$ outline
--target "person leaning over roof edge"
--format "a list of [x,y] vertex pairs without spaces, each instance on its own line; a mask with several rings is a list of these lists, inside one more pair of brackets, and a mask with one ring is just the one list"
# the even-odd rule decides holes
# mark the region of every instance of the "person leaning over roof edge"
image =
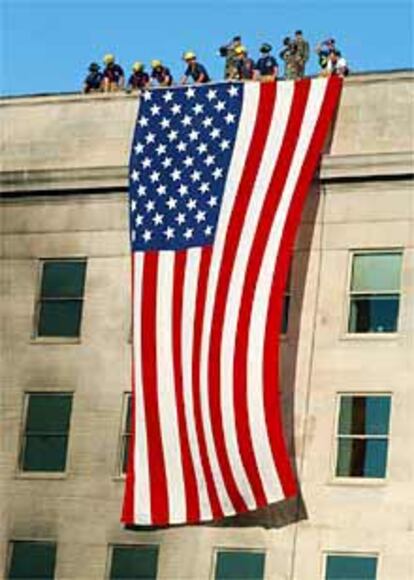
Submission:
[[115,62],[115,57],[111,54],[106,54],[103,59],[106,66],[103,72],[103,86],[104,92],[114,92],[119,90],[123,88],[124,84],[124,72],[121,66]]
[[151,75],[151,79],[153,79],[157,82],[159,86],[171,86],[173,82],[173,78],[170,71],[168,67],[164,66],[160,60],[152,60],[151,63],[152,70]]
[[88,70],[89,72],[84,81],[83,88],[83,93],[88,94],[86,93],[102,92],[103,88],[102,86],[103,76],[102,72],[100,70],[100,66],[95,62],[93,62],[89,65]]
[[133,65],[132,69],[132,73],[129,78],[126,90],[129,92],[136,90],[140,90],[148,87],[150,83],[150,79],[148,73],[143,69],[145,68],[143,63],[136,61]]
[[235,49],[236,63],[236,69],[237,73],[236,75],[236,79],[241,80],[250,80],[254,79],[255,71],[255,67],[254,62],[248,55],[247,49],[242,44]]
[[210,78],[205,67],[201,63],[197,62],[197,58],[195,52],[187,51],[183,56],[183,60],[187,63],[187,67],[181,80],[181,84],[186,84],[190,76],[193,79],[194,83],[201,84],[205,83],[210,82]]
[[257,77],[260,81],[264,82],[273,81],[277,78],[278,72],[278,65],[276,60],[274,56],[270,54],[272,50],[272,46],[268,43],[263,43],[260,48],[261,57],[258,60],[255,66],[255,70],[257,71]]

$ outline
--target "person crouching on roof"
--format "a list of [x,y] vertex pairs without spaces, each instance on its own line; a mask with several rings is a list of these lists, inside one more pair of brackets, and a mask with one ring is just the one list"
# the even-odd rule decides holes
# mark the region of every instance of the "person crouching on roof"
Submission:
[[173,78],[168,67],[164,66],[160,60],[152,60],[151,65],[152,66],[151,79],[153,79],[157,82],[159,86],[171,86],[173,82]]
[[278,65],[276,60],[273,55],[270,54],[272,50],[272,46],[267,43],[263,43],[260,48],[260,52],[261,56],[258,60],[255,66],[256,73],[259,80],[263,82],[267,82],[276,80],[278,73]]
[[254,61],[248,57],[248,53],[246,47],[242,45],[235,48],[237,79],[240,80],[253,80],[255,72],[255,68]]
[[148,73],[144,69],[144,64],[138,61],[133,64],[132,73],[129,78],[127,86],[127,92],[135,91],[144,89],[149,86],[150,81]]
[[106,54],[103,59],[106,66],[103,72],[103,86],[104,92],[114,92],[118,91],[122,89],[124,85],[124,72],[121,66],[116,63],[114,55],[110,54]]
[[84,81],[83,89],[83,93],[88,94],[86,93],[102,92],[103,88],[102,86],[103,76],[102,72],[100,70],[100,66],[96,62],[92,62],[88,68],[89,72]]
[[197,61],[196,54],[188,50],[183,56],[183,60],[187,63],[187,67],[181,80],[181,84],[186,84],[190,76],[193,79],[194,83],[201,84],[210,82],[210,78],[205,67]]

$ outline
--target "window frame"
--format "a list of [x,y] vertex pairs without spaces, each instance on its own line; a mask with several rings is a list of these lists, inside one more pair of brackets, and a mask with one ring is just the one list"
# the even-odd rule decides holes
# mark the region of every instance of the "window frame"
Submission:
[[268,551],[266,547],[251,547],[229,546],[215,546],[213,549],[211,571],[209,580],[216,580],[216,575],[217,557],[220,552],[233,552],[238,553],[238,552],[258,554],[263,554],[264,558],[263,576],[263,580],[267,579],[266,578],[267,560],[268,560],[267,553]]
[[[19,443],[19,447],[17,455],[17,461],[16,474],[19,478],[28,479],[63,479],[67,477],[69,472],[70,456],[70,437],[73,412],[74,398],[74,391],[65,391],[47,390],[44,389],[40,390],[36,390],[24,391],[23,396],[23,405],[22,418],[20,426]],[[51,396],[58,395],[72,395],[72,403],[68,426],[66,450],[66,454],[65,469],[61,471],[39,471],[23,470],[23,464],[24,452],[26,447],[25,443],[26,439],[26,428],[29,406],[29,400],[31,395],[47,395]]]
[[105,574],[105,580],[111,580],[111,572],[114,548],[153,548],[157,548],[157,561],[156,578],[158,578],[159,574],[160,553],[161,547],[160,543],[148,542],[149,543],[143,542],[136,543],[130,542],[116,542],[108,544],[107,557],[106,569]]
[[14,544],[19,543],[40,543],[45,544],[45,543],[54,545],[55,549],[54,579],[58,578],[56,572],[58,569],[58,543],[56,539],[46,538],[30,538],[24,537],[22,538],[11,538],[7,540],[6,556],[5,561],[6,570],[5,571],[5,578],[9,579],[10,575],[10,570],[12,561],[13,549]]
[[118,436],[117,456],[116,461],[115,474],[115,478],[124,480],[126,477],[127,471],[123,472],[123,465],[125,446],[124,442],[127,438],[132,436],[132,430],[128,433],[126,430],[126,423],[128,408],[129,400],[132,406],[132,391],[126,391],[122,393],[121,417],[120,426]]
[[[392,430],[393,404],[394,394],[391,390],[377,391],[357,391],[353,390],[347,391],[343,390],[336,393],[334,426],[333,431],[333,443],[331,455],[331,483],[336,485],[357,486],[386,486],[389,482],[390,453],[392,438]],[[387,439],[388,443],[384,477],[345,476],[340,476],[336,475],[336,470],[338,458],[339,445],[338,443],[340,438],[338,434],[341,404],[341,397],[386,397],[390,398],[390,410],[388,430],[387,436],[383,435],[359,435],[342,436],[342,438],[379,439]]]
[[361,549],[357,549],[353,550],[324,550],[322,553],[322,573],[321,580],[326,580],[327,566],[328,556],[350,557],[359,558],[369,557],[370,558],[376,558],[377,561],[376,578],[375,580],[379,580],[381,576],[380,571],[382,560],[381,553],[378,551],[366,551]]
[[[350,340],[391,340],[397,338],[401,331],[401,314],[403,295],[403,285],[402,285],[404,269],[405,255],[404,247],[400,246],[389,248],[376,247],[370,248],[354,248],[349,250],[348,265],[348,271],[346,279],[346,299],[344,311],[343,338]],[[396,254],[401,255],[401,267],[399,285],[399,291],[372,291],[368,292],[358,291],[352,292],[352,277],[353,273],[354,257],[358,255],[366,255],[369,254]],[[349,329],[352,297],[368,295],[385,296],[395,295],[398,294],[399,300],[399,305],[398,314],[396,322],[396,330],[388,332],[351,332]]]
[[[35,303],[33,317],[31,342],[39,344],[61,343],[72,344],[80,344],[82,335],[82,325],[84,317],[85,300],[88,268],[88,260],[86,256],[72,256],[70,257],[43,257],[37,258],[37,282],[35,296]],[[51,262],[81,262],[85,264],[85,269],[84,284],[82,296],[78,298],[66,297],[55,297],[46,299],[46,301],[63,300],[77,300],[81,302],[81,313],[79,325],[79,334],[76,336],[43,336],[38,333],[42,300],[42,286],[44,265]]]

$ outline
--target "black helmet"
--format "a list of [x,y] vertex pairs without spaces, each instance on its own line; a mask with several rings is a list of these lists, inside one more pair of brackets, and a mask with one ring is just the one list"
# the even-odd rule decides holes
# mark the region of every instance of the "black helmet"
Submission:
[[260,48],[260,52],[263,53],[268,53],[272,51],[272,45],[271,45],[268,43],[263,43]]
[[100,67],[98,63],[94,62],[93,62],[89,65],[88,70],[92,72],[96,72],[99,71]]

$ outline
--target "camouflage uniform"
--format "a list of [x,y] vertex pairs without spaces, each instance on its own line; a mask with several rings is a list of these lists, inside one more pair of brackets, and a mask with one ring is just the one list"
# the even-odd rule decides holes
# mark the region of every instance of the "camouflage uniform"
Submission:
[[309,58],[309,43],[302,37],[296,37],[295,42],[297,48],[296,53],[297,78],[303,78],[305,73],[305,65]]
[[233,80],[238,78],[237,58],[233,47],[228,47],[227,52],[225,63],[225,79],[229,79]]
[[284,61],[285,65],[285,75],[284,75],[287,80],[294,80],[299,78],[298,70],[298,66],[297,51],[295,47],[289,46],[284,49],[280,54],[280,58]]

